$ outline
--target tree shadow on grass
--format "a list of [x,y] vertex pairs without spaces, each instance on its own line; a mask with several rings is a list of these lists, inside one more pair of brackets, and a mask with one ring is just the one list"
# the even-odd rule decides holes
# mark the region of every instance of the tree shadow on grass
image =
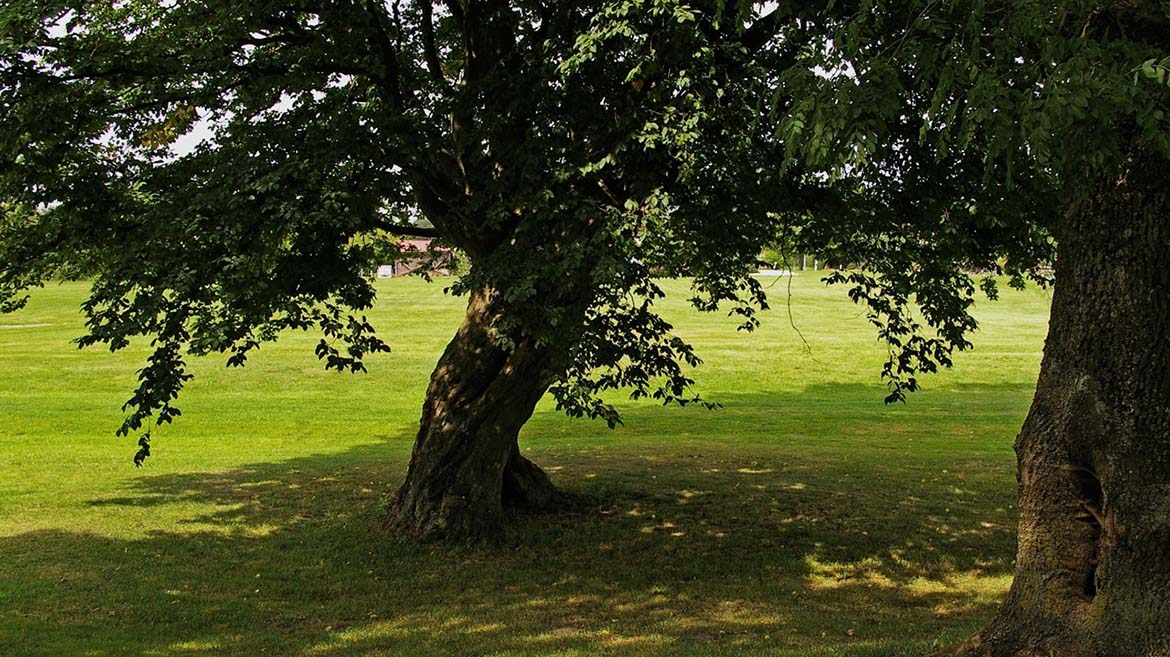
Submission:
[[950,472],[936,461],[837,447],[815,450],[802,443],[773,445],[679,442],[582,447],[547,443],[529,450],[562,487],[597,500],[590,508],[565,515],[526,517],[500,546],[469,548],[409,545],[390,539],[379,524],[384,492],[404,475],[406,441],[397,439],[336,454],[254,465],[226,472],[141,477],[127,494],[90,501],[95,514],[156,514],[160,520],[129,537],[57,529],[1,538],[0,655],[622,655],[919,655],[937,641],[957,641],[985,619],[1008,584],[1014,544],[1014,489],[1009,462],[973,460]]

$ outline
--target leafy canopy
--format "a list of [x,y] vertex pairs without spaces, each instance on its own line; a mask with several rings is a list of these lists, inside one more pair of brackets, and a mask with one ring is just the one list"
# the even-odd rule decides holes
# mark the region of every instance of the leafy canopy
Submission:
[[525,341],[549,351],[552,390],[567,413],[620,420],[599,394],[620,386],[667,403],[694,401],[684,367],[699,359],[653,307],[662,294],[652,276],[693,275],[696,306],[708,311],[728,306],[751,329],[765,297],[751,273],[759,245],[775,232],[776,216],[807,208],[809,176],[776,166],[783,154],[770,121],[776,82],[811,56],[805,36],[832,3],[801,3],[762,15],[754,3],[617,0],[602,3],[463,1],[198,2],[14,0],[0,7],[0,195],[11,208],[0,227],[0,295],[9,311],[23,304],[23,291],[63,272],[94,278],[82,346],[103,344],[116,351],[142,335],[154,346],[120,432],[175,418],[188,355],[225,354],[229,365],[242,366],[251,352],[290,328],[324,333],[316,352],[330,369],[361,370],[364,356],[390,348],[360,313],[375,300],[368,273],[378,264],[372,243],[387,235],[431,236],[466,253],[472,266],[451,288],[457,293],[486,289],[497,307],[497,338],[502,347]]
[[[233,366],[284,330],[317,328],[324,335],[316,351],[330,369],[361,370],[365,355],[389,348],[360,313],[373,302],[372,271],[386,235],[433,236],[467,254],[471,267],[451,288],[490,294],[500,346],[528,343],[547,351],[552,392],[567,413],[620,421],[600,394],[616,387],[673,404],[694,401],[685,367],[699,358],[655,310],[656,276],[693,275],[697,308],[730,308],[750,330],[766,298],[751,274],[761,244],[780,243],[861,267],[829,277],[864,305],[891,353],[884,372],[893,402],[917,387],[916,374],[946,366],[974,328],[971,268],[1045,280],[1061,209],[1080,181],[1119,162],[1132,138],[1166,150],[1168,3],[1124,2],[797,2],[769,6],[733,1],[613,0],[608,2],[382,1],[183,3],[16,0],[0,8],[0,192],[5,204],[0,236],[2,310],[19,308],[25,290],[61,273],[94,278],[82,346],[101,343],[118,350],[140,335],[155,345],[121,432],[172,419],[188,356],[222,353]],[[979,285],[994,297],[990,277]]]

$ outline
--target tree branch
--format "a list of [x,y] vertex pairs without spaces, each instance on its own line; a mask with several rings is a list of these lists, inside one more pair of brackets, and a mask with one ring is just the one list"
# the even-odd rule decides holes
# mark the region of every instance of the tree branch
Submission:
[[384,22],[384,13],[375,0],[366,0],[366,9],[372,20],[377,37],[376,44],[381,53],[385,71],[384,82],[391,96],[391,100],[395,107],[401,109],[403,105],[403,94],[400,85],[400,69],[397,50],[386,29]]
[[433,19],[433,5],[431,0],[422,0],[421,4],[422,14],[422,38],[425,61],[433,79],[442,85],[446,87],[446,79],[444,75],[436,46]]
[[761,48],[780,31],[784,24],[781,8],[777,8],[758,19],[745,30],[741,38],[741,43],[751,52],[755,52]]
[[415,237],[438,238],[443,236],[434,228],[429,228],[411,225],[398,224],[382,221],[378,221],[373,225],[378,229],[396,236],[405,237]]

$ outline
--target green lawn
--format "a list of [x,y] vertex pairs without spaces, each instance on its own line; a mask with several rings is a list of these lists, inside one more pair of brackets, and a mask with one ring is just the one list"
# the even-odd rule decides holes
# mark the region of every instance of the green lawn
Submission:
[[625,403],[625,428],[565,418],[545,402],[523,433],[523,447],[561,486],[595,501],[574,514],[524,519],[501,546],[468,550],[394,542],[378,525],[382,499],[402,478],[428,372],[460,318],[462,302],[418,280],[379,281],[380,301],[371,316],[395,352],[372,359],[366,376],[325,373],[311,353],[317,336],[299,333],[264,349],[244,370],[227,370],[221,361],[199,361],[177,424],[156,433],[154,455],[140,471],[132,468],[133,441],[112,436],[144,351],[78,351],[69,341],[81,333],[77,310],[86,286],[70,283],[39,291],[25,312],[0,317],[0,655],[339,655],[659,656],[664,655],[920,655],[963,638],[986,620],[1009,583],[1014,547],[1014,436],[1026,412],[1040,357],[1049,300],[1043,290],[1005,291],[1002,301],[977,306],[983,329],[953,371],[929,378],[908,405],[885,407],[878,373],[884,354],[859,309],[809,271],[794,278],[791,315],[809,341],[810,356],[789,324],[783,279],[772,287],[774,308],[757,334],[737,334],[732,319],[687,311],[683,284],[670,283],[669,314],[707,362],[695,373],[703,393],[725,407],[715,412]]

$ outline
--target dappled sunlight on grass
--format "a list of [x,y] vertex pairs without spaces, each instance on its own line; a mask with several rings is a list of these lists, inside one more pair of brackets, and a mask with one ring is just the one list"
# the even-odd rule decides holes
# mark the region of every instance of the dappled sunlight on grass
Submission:
[[[937,574],[929,577],[918,575],[902,580],[890,575],[882,558],[868,557],[858,562],[845,564],[819,562],[815,556],[809,555],[804,559],[809,572],[806,580],[808,589],[825,591],[861,588],[883,592],[894,592],[923,599],[939,598],[940,602],[931,609],[935,614],[941,616],[971,612],[996,603],[1011,584],[1010,574],[1001,571],[992,573],[979,569]],[[906,562],[899,550],[890,550],[889,560],[903,572],[916,570],[915,564]]]
[[167,651],[153,651],[146,653],[152,655],[158,654],[211,653],[220,650],[225,646],[217,642],[197,641],[185,641],[168,646]]
[[[149,507],[162,522],[139,538],[116,538],[64,531],[45,531],[0,540],[0,558],[19,567],[28,587],[9,595],[8,624],[22,634],[53,624],[72,629],[39,637],[34,655],[68,649],[69,637],[92,633],[157,655],[282,654],[329,655],[422,655],[473,654],[559,655],[576,654],[655,655],[722,653],[791,655],[835,645],[844,654],[864,654],[887,641],[918,646],[956,628],[969,628],[992,608],[1008,584],[1012,532],[976,523],[984,508],[947,512],[954,486],[943,481],[922,486],[921,466],[908,467],[917,477],[889,484],[881,500],[869,496],[870,481],[848,475],[852,466],[837,453],[805,456],[796,452],[688,445],[661,449],[654,459],[659,485],[647,487],[644,466],[633,448],[615,447],[605,453],[554,448],[531,449],[533,457],[558,469],[557,483],[594,501],[565,515],[525,517],[502,546],[466,549],[408,545],[389,540],[377,523],[382,501],[371,482],[396,480],[402,474],[403,454],[376,444],[336,456],[258,465],[226,472],[142,477],[131,492],[88,502],[93,509]],[[1006,504],[1011,493],[999,490],[1007,473],[994,468],[968,468],[962,492]],[[877,509],[911,496],[924,512],[883,517]],[[939,535],[935,516],[981,531]],[[68,581],[70,591],[45,600],[40,593]],[[605,468],[604,483],[583,475]]]

